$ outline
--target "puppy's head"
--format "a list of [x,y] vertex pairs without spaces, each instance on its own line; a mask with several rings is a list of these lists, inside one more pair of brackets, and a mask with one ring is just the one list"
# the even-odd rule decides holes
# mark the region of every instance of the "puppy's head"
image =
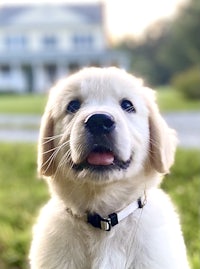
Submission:
[[116,68],[87,68],[59,82],[51,91],[44,115],[42,121],[40,133],[38,167],[41,174],[46,176],[59,177],[64,177],[76,180],[90,180],[97,182],[116,180],[133,177],[143,172],[147,167],[160,173],[167,173],[173,161],[175,146],[174,134],[161,117],[154,101],[153,91],[143,87],[141,81],[123,71]]

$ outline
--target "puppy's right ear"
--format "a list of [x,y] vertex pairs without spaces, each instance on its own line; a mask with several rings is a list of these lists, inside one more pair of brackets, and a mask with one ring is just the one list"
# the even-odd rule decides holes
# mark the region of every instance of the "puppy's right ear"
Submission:
[[42,118],[40,130],[38,148],[38,169],[39,175],[48,176],[49,176],[53,175],[55,171],[54,152],[54,142],[53,138],[54,134],[54,122],[52,117],[49,111],[48,112],[47,108]]

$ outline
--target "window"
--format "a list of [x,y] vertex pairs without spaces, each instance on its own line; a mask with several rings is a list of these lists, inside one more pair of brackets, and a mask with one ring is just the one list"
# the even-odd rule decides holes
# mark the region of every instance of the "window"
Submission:
[[6,75],[10,73],[10,66],[8,65],[2,65],[0,68],[0,72],[1,70],[2,74]]
[[47,49],[55,49],[57,45],[57,40],[55,36],[52,36],[51,35],[43,37],[42,41],[43,45],[44,48]]
[[93,36],[89,34],[77,34],[73,36],[73,45],[77,50],[77,48],[80,49],[91,49],[93,47],[94,39],[93,41]]
[[12,50],[21,50],[26,48],[27,44],[27,38],[25,36],[19,35],[14,35],[10,36],[7,36],[5,39],[5,45],[7,49]]

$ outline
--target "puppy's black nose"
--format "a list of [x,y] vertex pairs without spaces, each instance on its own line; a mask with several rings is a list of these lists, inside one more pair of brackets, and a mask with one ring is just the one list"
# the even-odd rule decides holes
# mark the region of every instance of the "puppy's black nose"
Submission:
[[93,114],[88,116],[85,121],[85,126],[89,131],[91,134],[98,135],[111,133],[114,130],[115,126],[114,118],[109,114],[103,113],[96,113],[98,114]]

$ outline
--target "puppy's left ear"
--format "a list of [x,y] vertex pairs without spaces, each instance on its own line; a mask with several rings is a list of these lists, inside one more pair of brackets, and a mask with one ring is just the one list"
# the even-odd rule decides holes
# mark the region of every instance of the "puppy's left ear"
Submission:
[[149,102],[149,117],[150,139],[150,159],[152,166],[153,164],[154,169],[160,173],[164,173],[165,174],[169,172],[170,168],[174,161],[175,153],[177,142],[176,132],[173,129],[169,128],[167,124],[160,114],[157,106],[153,101],[151,105]]

